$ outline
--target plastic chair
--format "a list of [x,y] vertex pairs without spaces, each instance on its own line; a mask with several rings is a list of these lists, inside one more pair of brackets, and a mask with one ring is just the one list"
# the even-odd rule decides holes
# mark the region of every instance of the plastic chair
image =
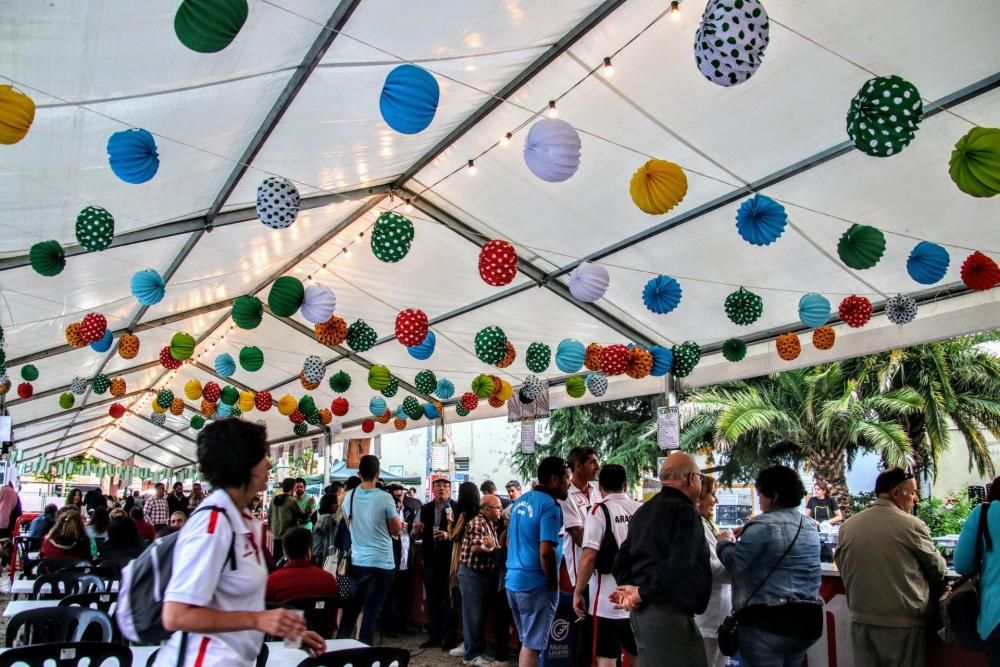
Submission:
[[30,553],[38,552],[41,546],[42,538],[23,536],[15,536],[13,540],[17,553],[17,557],[21,563],[21,579],[29,578],[34,578],[35,575],[34,570],[41,560],[29,558]]
[[[258,656],[256,662],[256,667],[266,667],[269,654],[269,650],[267,645],[265,642],[261,647],[261,651]],[[147,660],[146,667],[152,667],[157,657],[158,649],[152,653]]]
[[[113,629],[110,617],[102,611],[81,607],[51,607],[27,610],[16,614],[8,623],[5,636],[5,644],[8,648],[12,647],[20,631],[24,629],[23,645],[29,645],[57,642],[79,642],[85,638],[92,641],[110,642],[113,634]],[[92,626],[98,631],[91,631]]]
[[59,601],[58,607],[64,607],[77,606],[87,608],[98,609],[110,615],[113,615],[113,608],[117,605],[118,593],[111,593],[93,592],[91,593],[81,593],[67,596]]
[[346,650],[330,651],[314,658],[308,658],[299,663],[297,667],[345,667],[349,665],[353,667],[373,667],[377,664],[381,667],[407,667],[410,661],[411,655],[405,648],[367,647]]
[[64,558],[52,559],[47,558],[38,560],[35,570],[35,574],[39,576],[47,574],[52,574],[68,568],[83,567],[89,567],[93,565],[90,561],[78,559],[62,559]]
[[9,649],[0,654],[0,667],[12,667],[16,665],[27,665],[31,667],[51,663],[58,667],[78,667],[84,659],[89,667],[101,667],[109,660],[114,660],[119,667],[132,667],[132,653],[128,647],[118,644],[106,644],[95,642],[67,642],[63,643],[42,644]]
[[344,602],[336,597],[317,597],[313,598],[303,598],[282,602],[281,606],[291,609],[303,610],[307,629],[316,632],[326,639],[332,638],[336,625],[336,617],[339,609],[344,606]]
[[113,582],[120,581],[121,575],[121,569],[116,563],[98,563],[62,568],[58,573],[71,572],[89,573],[99,577],[105,583],[105,590],[111,591]]
[[[53,574],[40,575],[36,578],[33,587],[33,592],[35,599],[42,600],[60,599],[73,594],[96,592],[101,593],[106,591],[104,581],[95,574],[84,572],[57,572]],[[42,592],[42,588],[46,585],[50,586],[50,591],[46,593]]]

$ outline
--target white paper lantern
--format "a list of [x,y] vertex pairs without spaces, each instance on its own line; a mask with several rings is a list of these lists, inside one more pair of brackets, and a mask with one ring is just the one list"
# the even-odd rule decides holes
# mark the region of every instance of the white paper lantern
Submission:
[[704,76],[717,85],[727,87],[743,83],[751,77],[759,67],[765,50],[769,42],[769,25],[766,11],[758,0],[711,0],[706,7],[695,40],[695,53],[697,66]]
[[316,355],[310,355],[305,360],[303,367],[303,378],[310,383],[315,384],[320,383],[323,379],[325,375],[326,369],[321,358]]
[[258,188],[256,209],[258,217],[263,224],[273,229],[283,229],[289,227],[296,219],[298,214],[300,199],[298,190],[290,181],[277,177],[269,177],[263,181]]
[[543,118],[532,125],[525,142],[524,151],[524,160],[530,171],[539,178],[548,182],[562,182],[573,176],[579,167],[581,151],[581,142],[577,131],[567,122],[559,119]]
[[300,312],[307,321],[316,324],[325,323],[333,316],[336,305],[336,298],[333,292],[326,286],[315,284],[306,288]]
[[603,297],[609,285],[609,274],[606,268],[598,264],[584,263],[577,267],[570,277],[569,288],[571,293],[577,300],[590,303],[595,302]]
[[898,295],[888,299],[886,303],[885,313],[890,322],[897,325],[903,325],[907,324],[915,319],[918,309],[916,301],[911,296],[902,295]]

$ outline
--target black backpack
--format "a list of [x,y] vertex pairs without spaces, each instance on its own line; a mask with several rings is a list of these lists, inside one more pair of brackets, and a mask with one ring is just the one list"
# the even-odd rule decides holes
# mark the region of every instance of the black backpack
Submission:
[[615,559],[619,551],[619,546],[613,532],[613,524],[611,515],[605,503],[601,502],[596,505],[603,511],[606,522],[606,526],[595,563],[595,571],[603,575],[611,574],[613,569]]
[[940,612],[944,627],[938,633],[947,642],[957,644],[970,651],[983,651],[984,643],[978,632],[977,625],[980,609],[980,581],[984,548],[993,551],[993,543],[988,526],[988,514],[991,503],[987,502],[981,505],[975,545],[974,570],[971,575],[961,577],[951,582],[940,599]]

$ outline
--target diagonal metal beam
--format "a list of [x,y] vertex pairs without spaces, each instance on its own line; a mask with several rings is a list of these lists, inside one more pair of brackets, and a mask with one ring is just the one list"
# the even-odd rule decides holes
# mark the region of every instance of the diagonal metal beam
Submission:
[[145,443],[151,447],[157,448],[167,452],[172,455],[188,463],[194,464],[196,462],[191,459],[164,447],[160,444],[122,426],[118,430],[139,440]]
[[65,441],[66,439],[75,437],[79,435],[85,434],[98,431],[103,429],[108,425],[101,425],[94,427],[65,436],[50,440],[46,442],[34,445],[20,450],[26,453],[33,450],[50,445]]
[[[144,388],[127,393],[121,397],[113,397],[92,403],[87,404],[61,411],[23,422],[15,424],[13,428],[15,432],[19,428],[23,428],[34,424],[43,422],[72,413],[77,413],[97,407],[110,404],[128,398],[147,393],[148,389]],[[62,430],[66,427],[59,427],[58,430]]]
[[[132,415],[150,424],[168,432],[174,436],[179,437],[192,443],[197,444],[196,440],[178,431],[172,429],[164,425],[156,425],[151,419],[146,416],[132,410],[128,408],[127,412]],[[200,414],[200,412],[195,411],[185,403],[185,408]]]
[[[41,437],[63,430],[62,426],[59,427],[40,432],[23,438],[18,438],[15,444],[19,446],[31,440]],[[76,421],[76,425],[79,426],[96,421],[110,418],[107,414],[100,414],[93,417],[83,420]]]

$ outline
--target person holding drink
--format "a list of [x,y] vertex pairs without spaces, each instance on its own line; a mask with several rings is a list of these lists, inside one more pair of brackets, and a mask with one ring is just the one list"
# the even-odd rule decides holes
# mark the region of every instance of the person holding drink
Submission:
[[451,499],[451,484],[448,479],[438,478],[432,484],[432,500],[424,505],[413,528],[413,535],[422,541],[423,575],[428,608],[428,639],[420,645],[422,649],[437,646],[447,651],[457,646],[456,628],[458,624],[450,602],[449,586],[452,552],[452,544],[448,538],[449,527],[453,524],[455,515],[455,504]]

